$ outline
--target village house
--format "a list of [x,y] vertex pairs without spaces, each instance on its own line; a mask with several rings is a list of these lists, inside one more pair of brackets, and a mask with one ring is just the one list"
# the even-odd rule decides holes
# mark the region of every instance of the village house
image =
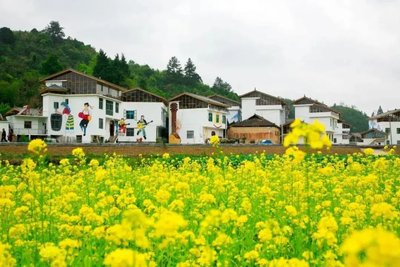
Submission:
[[340,114],[326,105],[310,98],[305,96],[293,102],[293,105],[295,109],[295,117],[307,123],[313,123],[316,119],[325,126],[326,132],[330,139],[332,143],[337,144],[341,144],[337,141],[343,141],[343,135],[348,135],[343,133],[343,126],[339,130],[338,125]]
[[242,120],[246,120],[256,114],[273,123],[280,127],[286,122],[288,113],[288,109],[286,103],[281,99],[256,90],[247,93],[240,96],[241,101],[242,115]]
[[72,69],[68,69],[49,76],[43,79],[44,86],[41,91],[43,102],[43,116],[47,118],[47,135],[61,142],[80,142],[84,143],[97,142],[115,142],[117,133],[117,125],[118,121],[123,115],[121,107],[121,98],[122,94],[126,89],[106,81]]
[[210,98],[224,104],[228,105],[228,112],[226,116],[228,125],[235,122],[241,121],[241,109],[240,102],[235,101],[231,99],[218,95],[212,95],[208,97]]
[[196,144],[206,143],[213,131],[218,137],[225,137],[226,134],[227,124],[228,105],[222,103],[204,96],[200,96],[192,93],[183,93],[174,97],[169,100],[169,116],[170,120],[169,131],[169,143]]
[[45,138],[47,135],[47,116],[42,116],[42,109],[37,109],[31,108],[27,105],[23,107],[15,107],[10,110],[5,114],[7,121],[8,126],[5,128],[9,135],[11,130],[13,134],[12,141],[28,141],[35,138]]
[[337,122],[337,127],[334,132],[333,140],[333,144],[337,144],[348,145],[350,142],[350,135],[351,125],[344,121],[340,119]]
[[380,131],[385,131],[387,138],[385,141],[385,145],[400,145],[400,109],[395,109],[373,116],[369,118],[369,123],[371,128],[376,129]]
[[247,119],[240,122],[237,122],[230,125],[227,132],[228,139],[233,139],[238,140],[243,143],[259,143],[264,140],[268,140],[272,144],[280,144],[280,127],[275,124],[256,114],[255,114]]
[[[140,133],[138,134],[137,124],[142,115],[147,123],[145,128],[146,134],[146,139],[141,141],[154,142],[167,142],[168,137],[167,124],[168,111],[167,108],[167,100],[157,95],[144,90],[140,88],[135,88],[122,93],[122,102],[121,107],[123,114],[118,124],[119,128],[118,133],[118,142],[135,142],[144,135]],[[121,122],[125,123],[125,127],[119,127],[124,125]]]

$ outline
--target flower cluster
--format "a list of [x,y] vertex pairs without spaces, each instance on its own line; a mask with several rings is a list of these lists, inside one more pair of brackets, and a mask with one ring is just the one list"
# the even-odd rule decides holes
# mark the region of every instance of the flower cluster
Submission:
[[37,155],[41,155],[45,153],[46,153],[47,149],[47,144],[41,139],[35,139],[31,141],[30,141],[28,145],[28,151],[29,151]]
[[400,181],[400,157],[391,154],[371,156],[361,153],[350,155],[325,155],[321,153],[307,155],[296,147],[290,146],[284,155],[226,155],[193,157],[168,155],[130,159],[108,154],[102,158],[89,159],[81,148],[73,149],[73,157],[60,160],[59,164],[39,164],[36,157],[24,159],[19,166],[0,163],[0,266],[260,266],[400,266]]
[[286,147],[290,145],[295,145],[300,142],[304,142],[306,144],[310,145],[311,148],[316,149],[320,149],[324,147],[324,146],[329,147],[332,145],[330,140],[325,131],[325,126],[317,120],[310,124],[303,123],[299,119],[295,119],[290,126],[292,131],[285,137],[284,142],[284,146]]

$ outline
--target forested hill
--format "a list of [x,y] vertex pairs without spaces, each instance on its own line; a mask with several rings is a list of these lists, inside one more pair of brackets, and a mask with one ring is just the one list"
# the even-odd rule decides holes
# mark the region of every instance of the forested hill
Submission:
[[351,132],[361,132],[365,131],[369,129],[368,118],[368,117],[364,112],[360,111],[353,107],[350,107],[342,105],[335,105],[331,108],[337,111],[341,114],[341,119],[351,125]]
[[14,31],[6,27],[0,28],[0,115],[14,106],[21,106],[27,104],[34,106],[40,105],[39,80],[46,76],[67,68],[72,68],[128,88],[140,87],[167,98],[185,91],[204,95],[219,94],[238,101],[238,95],[232,91],[232,87],[220,77],[216,77],[214,84],[210,86],[203,83],[202,79],[196,71],[196,66],[189,57],[183,66],[176,57],[171,57],[164,70],[156,70],[147,65],[139,65],[132,60],[128,60],[122,55],[116,55],[111,58],[102,50],[98,52],[91,46],[70,37],[66,38],[62,28],[58,22],[52,21],[44,30],[33,29],[29,31]]

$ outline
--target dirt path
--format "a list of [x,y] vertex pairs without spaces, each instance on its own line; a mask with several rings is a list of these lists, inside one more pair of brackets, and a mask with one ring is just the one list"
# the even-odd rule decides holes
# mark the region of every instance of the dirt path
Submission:
[[[132,156],[156,154],[160,155],[164,153],[174,154],[197,155],[209,155],[216,152],[215,148],[208,145],[172,145],[150,144],[106,144],[102,145],[86,144],[70,144],[66,145],[56,144],[48,144],[48,153],[53,156],[62,156],[69,155],[74,148],[78,147],[82,147],[87,154],[110,154],[114,153],[127,156]],[[286,150],[281,146],[246,145],[221,145],[221,150],[226,154],[243,154],[264,152],[268,154],[282,154]],[[4,156],[15,156],[27,154],[27,144],[16,143],[12,144],[0,144],[0,154]],[[360,152],[360,147],[340,146],[334,146],[329,151],[323,150],[324,153],[333,154],[346,154]]]

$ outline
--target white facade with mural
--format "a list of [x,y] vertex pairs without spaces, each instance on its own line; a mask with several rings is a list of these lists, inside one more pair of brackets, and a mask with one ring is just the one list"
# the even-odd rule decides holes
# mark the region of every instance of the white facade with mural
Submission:
[[[64,137],[66,142],[80,142],[84,143],[97,142],[103,142],[109,140],[111,137],[116,135],[117,125],[118,120],[122,117],[121,102],[120,100],[97,94],[62,94],[46,93],[42,95],[43,101],[43,114],[47,119],[48,130],[47,134],[51,137],[56,138]],[[89,122],[87,123],[86,132],[83,128],[82,123],[83,118],[79,114],[83,112],[85,103],[89,103]]]
[[[170,120],[169,131],[170,135],[174,133],[174,124],[176,124],[175,130],[180,139],[180,143],[185,144],[205,144],[213,132],[220,137],[225,137],[227,122],[228,106],[224,104],[209,98],[189,93],[184,93],[172,98],[169,102],[169,116]],[[175,117],[172,113],[172,105],[176,105],[177,109],[176,114],[176,121],[174,123],[174,118]]]

